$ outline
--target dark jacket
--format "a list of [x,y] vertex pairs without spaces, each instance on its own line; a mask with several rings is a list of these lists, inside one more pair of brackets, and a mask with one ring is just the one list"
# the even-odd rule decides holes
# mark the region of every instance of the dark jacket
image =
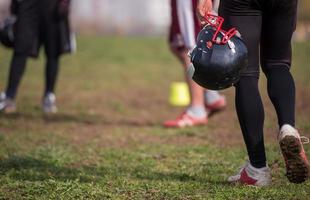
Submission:
[[16,15],[17,19],[15,33],[15,40],[14,47],[15,53],[33,57],[37,57],[42,44],[45,48],[45,53],[50,56],[57,56],[62,54],[71,52],[73,49],[71,34],[69,23],[68,14],[70,0],[12,0],[11,8],[11,12]]

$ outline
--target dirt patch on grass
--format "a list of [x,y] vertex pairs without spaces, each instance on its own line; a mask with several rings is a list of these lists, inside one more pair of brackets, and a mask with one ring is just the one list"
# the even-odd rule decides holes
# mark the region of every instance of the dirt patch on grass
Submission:
[[[214,144],[221,147],[234,146],[238,146],[243,144],[242,134],[241,134],[238,121],[234,109],[234,90],[224,91],[228,101],[227,109],[211,118],[207,128],[196,128],[190,131],[193,134],[178,134],[177,131],[170,135],[171,131],[164,129],[158,130],[163,134],[152,134],[152,128],[158,129],[163,121],[174,117],[183,110],[180,108],[173,108],[168,105],[166,98],[159,92],[139,89],[110,94],[109,101],[102,104],[110,104],[115,100],[122,103],[122,110],[118,111],[114,108],[104,107],[106,109],[94,108],[101,111],[99,113],[109,117],[104,120],[97,123],[82,127],[79,124],[76,128],[77,135],[74,136],[74,141],[78,143],[84,141],[95,139],[104,147],[116,147],[136,146],[140,144],[160,144],[183,145],[201,145]],[[268,144],[276,141],[277,129],[276,117],[272,106],[268,98],[264,97],[266,116],[265,140]],[[310,108],[310,94],[307,93],[307,88],[300,88],[297,93],[297,99],[301,99],[297,103],[297,112],[304,113],[303,115],[307,115]]]
[[[215,145],[221,147],[230,147],[243,145],[243,140],[234,108],[234,89],[224,91],[227,98],[228,104],[226,110],[215,115],[209,120],[209,124],[205,127],[181,130],[177,130],[165,129],[161,127],[163,121],[176,117],[183,109],[169,106],[167,102],[167,94],[163,94],[163,91],[158,89],[150,90],[141,86],[134,89],[124,88],[119,91],[108,91],[105,93],[98,93],[91,95],[82,93],[76,101],[85,103],[81,104],[71,105],[73,99],[61,98],[61,105],[64,109],[58,114],[52,117],[43,117],[40,113],[25,114],[21,114],[13,118],[5,119],[7,124],[14,123],[18,124],[18,127],[6,126],[1,127],[0,131],[10,132],[20,130],[34,131],[43,133],[46,132],[59,135],[75,145],[80,146],[91,144],[104,148],[134,148],[140,145],[166,144],[179,146],[210,145]],[[263,96],[265,107],[266,118],[265,123],[265,139],[267,143],[271,143],[276,142],[277,128],[277,122],[275,113],[272,105],[264,92]],[[310,110],[310,95],[307,87],[297,89],[297,107],[298,118],[306,119],[305,123],[309,122],[308,114]],[[301,128],[303,135],[309,136],[308,129],[309,125],[305,124]]]

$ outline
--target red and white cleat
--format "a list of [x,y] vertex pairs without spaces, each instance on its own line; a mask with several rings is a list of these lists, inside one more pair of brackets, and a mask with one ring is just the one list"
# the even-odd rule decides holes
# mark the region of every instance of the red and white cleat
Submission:
[[193,117],[188,114],[185,112],[178,117],[174,120],[169,120],[163,123],[164,127],[171,128],[179,128],[195,126],[200,125],[206,125],[208,122],[208,118],[206,117],[199,118]]
[[250,163],[246,163],[237,174],[228,178],[228,181],[232,183],[238,183],[246,185],[259,186],[266,186],[270,184],[271,182],[271,174],[270,170],[268,166],[263,168],[257,168],[253,167]]
[[205,105],[208,111],[209,111],[208,115],[209,117],[216,113],[225,109],[227,104],[225,96],[221,95],[220,95],[218,99],[216,101],[210,102],[206,102]]
[[297,130],[293,127],[287,124],[281,127],[280,132],[278,138],[283,157],[284,157],[286,166],[286,175],[289,181],[293,183],[301,183],[305,181],[309,178],[310,174],[310,165],[303,147],[301,139],[305,138],[309,144],[309,138],[301,137],[300,136]]

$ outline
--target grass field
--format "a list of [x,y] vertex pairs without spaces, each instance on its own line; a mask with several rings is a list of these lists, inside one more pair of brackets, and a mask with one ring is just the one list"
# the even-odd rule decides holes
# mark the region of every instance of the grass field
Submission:
[[[310,199],[310,181],[300,185],[289,184],[285,176],[284,165],[276,140],[277,128],[275,114],[270,102],[263,90],[266,117],[265,124],[268,161],[272,169],[273,183],[269,188],[258,188],[227,184],[225,180],[243,164],[246,158],[246,154],[234,108],[232,88],[225,91],[229,104],[227,110],[211,118],[208,126],[178,130],[161,128],[162,121],[176,116],[182,109],[169,106],[168,100],[170,82],[183,80],[182,72],[178,62],[170,54],[163,38],[84,37],[79,38],[79,52],[72,56],[67,56],[63,59],[57,94],[60,113],[51,117],[43,117],[40,107],[43,85],[43,57],[38,61],[30,61],[18,95],[18,114],[8,116],[0,115],[0,199],[18,200],[23,199],[131,199],[257,199]],[[310,42],[294,44],[294,61],[293,72],[297,83],[297,126],[303,135],[310,137],[310,68],[309,64]],[[0,88],[4,89],[11,52],[0,49]],[[260,87],[264,88],[266,80],[262,75]],[[310,146],[306,144],[305,148],[310,156]]]

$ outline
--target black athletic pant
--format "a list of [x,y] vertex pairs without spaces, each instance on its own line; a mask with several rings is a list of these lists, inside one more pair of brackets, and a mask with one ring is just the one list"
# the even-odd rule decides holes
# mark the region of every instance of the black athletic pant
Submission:
[[[11,64],[9,73],[9,77],[6,92],[7,97],[13,99],[16,97],[18,86],[19,88],[20,81],[25,70],[26,64],[27,56],[22,55],[14,54]],[[56,80],[57,80],[57,77],[59,65],[59,58],[57,57],[51,56],[46,58],[45,79],[45,87],[44,96],[48,93],[54,93]]]
[[[17,36],[18,40],[14,50],[14,54],[11,63],[8,82],[6,91],[6,95],[10,98],[14,99],[17,93],[18,87],[26,66],[26,61],[29,54],[29,46],[36,46],[36,42],[44,46],[46,58],[45,79],[45,88],[44,95],[51,92],[54,92],[57,79],[59,64],[59,36],[57,30],[57,26],[55,23],[55,19],[54,12],[50,11],[55,5],[49,5],[49,8],[43,9],[47,2],[42,1],[43,5],[39,4],[39,0],[34,1],[29,1],[27,5],[23,5],[24,7],[17,13],[17,17],[20,18],[25,17],[19,21],[19,29],[17,29]],[[53,1],[48,1],[48,3],[56,3]]]
[[295,125],[295,88],[294,81],[290,73],[291,59],[291,38],[296,26],[297,0],[221,0],[219,11],[219,15],[225,17],[224,29],[228,29],[235,26],[239,31],[248,48],[249,54],[249,61],[247,69],[242,75],[240,80],[236,85],[236,93],[235,102],[237,114],[249,156],[250,161],[253,166],[259,168],[266,166],[266,160],[263,134],[264,114],[264,110],[260,94],[258,89],[259,69],[260,63],[263,71],[267,77],[268,93],[277,113],[278,121],[280,127],[285,124]]

